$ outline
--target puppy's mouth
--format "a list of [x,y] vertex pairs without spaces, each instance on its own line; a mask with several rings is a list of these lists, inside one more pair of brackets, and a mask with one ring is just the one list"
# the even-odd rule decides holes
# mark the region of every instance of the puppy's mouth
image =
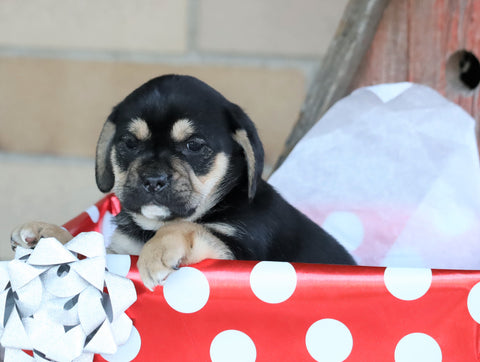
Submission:
[[195,212],[195,208],[185,208],[183,207],[178,209],[168,207],[164,205],[160,205],[156,203],[150,203],[140,207],[140,209],[137,213],[148,219],[156,221],[160,221],[164,222],[179,218],[187,218]]
[[172,213],[169,208],[165,206],[152,204],[148,204],[141,207],[140,212],[143,216],[149,219],[160,221],[164,221],[168,220],[173,217]]

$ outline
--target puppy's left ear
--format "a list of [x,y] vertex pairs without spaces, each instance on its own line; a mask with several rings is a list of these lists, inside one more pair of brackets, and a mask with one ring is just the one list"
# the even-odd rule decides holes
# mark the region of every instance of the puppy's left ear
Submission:
[[111,159],[112,142],[115,133],[116,127],[112,120],[114,113],[113,111],[105,123],[102,130],[97,143],[96,154],[95,170],[96,182],[98,187],[102,192],[106,193],[111,191],[114,185],[115,180],[113,170]]
[[247,165],[248,175],[248,194],[249,200],[253,199],[255,195],[257,187],[262,175],[264,164],[264,150],[256,129],[254,124],[244,111],[238,106],[234,104],[230,104],[227,114],[233,127],[233,138],[242,148]]

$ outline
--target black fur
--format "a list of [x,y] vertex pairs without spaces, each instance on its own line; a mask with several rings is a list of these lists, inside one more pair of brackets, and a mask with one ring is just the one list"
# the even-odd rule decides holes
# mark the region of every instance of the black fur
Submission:
[[[107,122],[114,125],[115,131],[110,140],[103,134],[103,145],[97,149],[97,183],[103,192],[111,191],[115,177],[110,157],[111,149],[117,153],[117,168],[123,171],[130,170],[119,197],[122,204],[122,212],[116,217],[119,230],[134,239],[146,242],[153,236],[155,230],[147,230],[135,221],[133,215],[140,213],[142,206],[149,204],[166,206],[172,212],[163,220],[186,219],[208,226],[213,223],[231,226],[236,231],[233,235],[219,232],[214,227],[209,230],[226,244],[237,259],[269,260],[337,264],[355,264],[354,260],[335,239],[284,200],[261,176],[263,169],[263,148],[254,125],[241,108],[225,99],[222,95],[204,83],[192,77],[173,75],[168,75],[151,80],[133,92],[114,109]],[[163,177],[170,180],[174,168],[172,159],[176,159],[189,166],[198,177],[208,175],[216,155],[222,153],[228,156],[228,170],[218,186],[216,202],[200,215],[193,220],[196,209],[189,206],[186,194],[180,187],[174,187],[173,181],[166,181],[160,192],[149,192],[141,183],[149,176]],[[187,119],[192,122],[202,143],[200,151],[188,151],[187,142],[175,143],[170,137],[172,125],[180,119]],[[138,118],[145,120],[153,135],[147,142],[139,142],[131,138],[128,128],[132,120]],[[248,157],[248,150],[234,139],[233,135],[240,130],[245,132],[254,157]],[[136,162],[134,173],[129,169]]]
[[261,180],[258,185],[256,194],[252,202],[245,201],[244,195],[232,193],[223,200],[207,215],[201,221],[206,222],[221,221],[236,226],[239,231],[238,236],[232,237],[215,234],[228,245],[237,259],[248,260],[262,260],[354,265],[354,260],[334,238],[283,199],[267,182]]

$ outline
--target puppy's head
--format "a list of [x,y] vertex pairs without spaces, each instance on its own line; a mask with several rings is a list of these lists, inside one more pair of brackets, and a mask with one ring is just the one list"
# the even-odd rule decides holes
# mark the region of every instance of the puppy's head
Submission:
[[96,156],[96,179],[99,189],[103,192],[114,191],[122,203],[122,208],[138,220],[155,222],[178,218],[195,220],[206,214],[215,205],[233,190],[253,200],[263,168],[263,149],[254,125],[241,108],[225,99],[222,95],[204,83],[193,77],[173,75],[168,75],[151,80],[134,91],[115,107],[104,125],[98,142]]

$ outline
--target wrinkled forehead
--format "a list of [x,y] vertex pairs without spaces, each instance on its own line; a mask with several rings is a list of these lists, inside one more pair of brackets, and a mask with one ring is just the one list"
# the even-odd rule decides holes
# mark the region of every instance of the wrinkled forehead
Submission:
[[197,134],[206,138],[210,136],[217,137],[229,132],[229,124],[226,114],[229,102],[218,93],[209,89],[200,89],[188,87],[141,87],[130,95],[121,103],[117,107],[117,116],[121,125],[140,139],[147,139],[152,137],[169,135],[174,141],[181,141],[193,135]]
[[[156,137],[159,133],[168,137],[175,142],[182,142],[199,133],[199,127],[195,127],[194,123],[195,122],[187,118],[183,118],[169,122],[165,121],[163,132],[158,132],[158,127],[153,127],[151,122],[139,117],[137,117],[130,120],[124,130],[134,135],[139,141],[146,141]],[[153,132],[152,128],[156,129],[156,132]]]
[[170,140],[177,144],[188,140],[193,137],[200,137],[209,140],[214,144],[225,144],[226,138],[230,139],[228,125],[224,122],[210,122],[192,118],[185,118],[166,120],[162,122],[162,126],[151,126],[152,122],[137,117],[132,119],[128,124],[127,131],[135,136],[138,140],[143,141],[151,140],[162,141]]

